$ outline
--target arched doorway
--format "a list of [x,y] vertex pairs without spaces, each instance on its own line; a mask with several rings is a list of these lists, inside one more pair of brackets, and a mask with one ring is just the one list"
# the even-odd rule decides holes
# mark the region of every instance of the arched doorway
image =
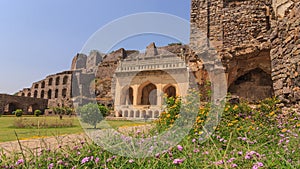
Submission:
[[53,90],[49,89],[48,93],[47,96],[48,94],[48,99],[51,99],[52,97],[52,91]]
[[251,70],[243,75],[237,78],[229,87],[228,92],[232,94],[232,95],[236,95],[241,97],[243,98],[247,98],[248,101],[256,101],[264,99],[270,97],[272,97],[273,93],[273,91],[271,75],[259,68],[257,68]]
[[157,89],[155,85],[151,83],[149,83],[149,84],[142,88],[142,91],[140,103],[142,105],[157,105]]
[[122,89],[121,98],[121,105],[132,105],[133,103],[133,99],[134,99],[133,95],[133,91],[132,87],[125,87]]
[[167,94],[167,97],[174,97],[175,99],[176,95],[176,88],[175,87],[171,85],[172,86],[167,86],[169,87],[165,88],[164,93]]

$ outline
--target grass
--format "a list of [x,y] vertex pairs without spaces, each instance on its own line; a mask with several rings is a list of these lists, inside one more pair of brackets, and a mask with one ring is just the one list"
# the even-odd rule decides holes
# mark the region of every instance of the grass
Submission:
[[[139,169],[140,168],[150,169],[155,168],[169,168],[173,169],[186,168],[188,169],[199,168],[225,169],[230,168],[252,169],[265,168],[280,168],[293,169],[300,168],[300,153],[299,149],[300,143],[299,137],[300,133],[300,114],[296,111],[283,112],[270,100],[261,103],[257,108],[250,108],[247,104],[231,105],[226,106],[221,120],[215,131],[208,137],[202,137],[202,119],[209,120],[205,119],[208,108],[200,108],[199,115],[196,120],[194,130],[179,143],[173,146],[169,147],[150,157],[143,157],[150,151],[155,151],[156,149],[146,149],[145,154],[141,154],[140,158],[134,158],[130,156],[121,156],[122,151],[129,155],[132,152],[138,152],[137,148],[151,145],[144,144],[145,139],[152,135],[147,135],[144,133],[140,133],[134,136],[142,139],[136,141],[129,142],[129,137],[114,135],[107,137],[101,137],[101,140],[105,140],[113,145],[121,145],[122,142],[125,143],[118,152],[113,153],[106,150],[107,147],[100,147],[94,143],[86,142],[79,142],[75,145],[65,146],[42,150],[24,157],[19,152],[10,157],[0,151],[0,168],[47,168],[51,169],[60,168],[74,168],[78,169],[85,168],[118,168],[122,169],[133,168]],[[167,114],[157,121],[167,124],[172,121],[177,114],[167,115],[173,111],[169,111],[176,107],[171,106]],[[137,125],[138,122],[128,123],[130,122],[111,122],[115,127],[123,125]],[[174,132],[171,137],[177,137],[178,133]],[[160,144],[158,141],[154,141],[154,146]],[[204,142],[200,139],[206,138]],[[104,124],[99,124],[99,128]]]
[[[14,116],[4,116],[0,117],[0,142],[13,141],[17,140],[15,135],[14,132],[15,130],[20,140],[32,139],[34,138],[54,136],[62,135],[67,134],[72,134],[81,133],[84,131],[83,130],[80,123],[78,118],[76,117],[71,117],[67,116],[63,117],[63,122],[72,122],[73,126],[71,127],[54,127],[42,128],[33,127],[19,128],[13,125],[19,119],[21,119]],[[38,117],[32,116],[22,116],[23,120],[30,121],[33,123],[37,123],[38,119],[40,121],[46,121],[46,123],[62,123],[58,116],[42,116]],[[127,121],[106,121],[112,126],[110,127],[116,128],[126,126],[134,126],[144,124],[143,122]],[[104,123],[102,122],[97,125],[97,128],[105,128]]]

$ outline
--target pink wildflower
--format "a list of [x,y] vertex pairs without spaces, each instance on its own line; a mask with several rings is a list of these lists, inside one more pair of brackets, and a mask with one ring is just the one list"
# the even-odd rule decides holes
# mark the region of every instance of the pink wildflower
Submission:
[[184,159],[174,159],[173,162],[173,164],[177,164],[176,165],[180,164],[184,162]]
[[180,151],[184,150],[182,149],[184,148],[180,145],[177,145],[177,149]]

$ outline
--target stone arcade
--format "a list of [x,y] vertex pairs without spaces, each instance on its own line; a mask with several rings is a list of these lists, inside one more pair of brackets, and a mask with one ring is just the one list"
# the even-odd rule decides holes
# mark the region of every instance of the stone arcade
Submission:
[[161,112],[163,101],[163,95],[165,94],[169,97],[181,96],[185,96],[189,85],[189,72],[185,61],[178,57],[174,54],[167,51],[157,49],[154,43],[153,43],[148,46],[145,54],[133,54],[120,62],[119,66],[115,72],[115,89],[114,106],[117,117],[136,118],[157,118]]

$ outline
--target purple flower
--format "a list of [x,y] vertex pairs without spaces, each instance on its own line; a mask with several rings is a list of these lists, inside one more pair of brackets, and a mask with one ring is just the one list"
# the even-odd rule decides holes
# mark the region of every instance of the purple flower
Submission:
[[214,163],[216,165],[220,165],[225,163],[223,162],[225,161],[222,160],[218,161]]
[[195,153],[197,153],[201,150],[197,149],[194,149],[193,152]]
[[184,159],[174,159],[173,162],[173,164],[177,164],[176,165],[180,164],[184,162]]
[[184,150],[182,149],[184,148],[180,145],[177,145],[177,149],[180,151]]
[[127,162],[132,163],[135,161],[132,159],[131,159]]
[[140,134],[142,132],[138,129],[136,132],[136,134]]
[[207,151],[203,152],[203,154],[208,155],[209,153],[210,152]]
[[98,163],[100,159],[97,157],[95,159],[95,163]]
[[81,164],[83,164],[89,161],[90,157],[86,157],[82,159]]
[[63,163],[63,161],[62,160],[58,160],[57,163],[58,165],[62,165]]
[[259,162],[258,162],[254,164],[252,168],[253,169],[257,169],[264,166],[263,163]]
[[16,165],[19,165],[24,163],[24,160],[23,159],[19,159],[16,163]]
[[51,162],[48,166],[48,169],[52,169],[54,166],[53,162],[52,164]]
[[230,163],[234,161],[235,159],[236,158],[231,158],[226,162],[229,163]]
[[232,169],[233,168],[237,167],[237,164],[231,164]]
[[157,158],[161,157],[160,156],[160,153],[156,153],[155,156]]
[[237,155],[242,155],[244,153],[241,151],[237,153],[239,154]]
[[246,153],[245,159],[251,159],[253,157],[251,155],[247,154]]
[[192,142],[194,143],[196,140],[197,139],[193,139]]

